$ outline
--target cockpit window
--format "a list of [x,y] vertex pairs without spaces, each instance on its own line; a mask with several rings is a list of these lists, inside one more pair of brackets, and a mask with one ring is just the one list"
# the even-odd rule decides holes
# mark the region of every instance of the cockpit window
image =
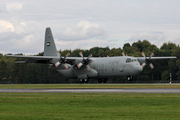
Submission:
[[126,59],[126,63],[128,63],[132,61],[130,60],[132,59],[128,58]]
[[131,59],[131,62],[137,62],[137,59]]
[[135,62],[137,62],[137,59],[135,59],[127,58],[126,61],[126,63]]
[[131,59],[132,62],[136,62],[138,60],[136,59]]

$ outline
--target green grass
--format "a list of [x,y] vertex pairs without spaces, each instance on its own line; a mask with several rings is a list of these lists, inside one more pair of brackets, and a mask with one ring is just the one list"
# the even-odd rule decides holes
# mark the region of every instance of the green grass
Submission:
[[86,120],[90,119],[101,120],[118,120],[122,119],[127,120],[148,120],[146,119],[153,120],[175,120],[180,118],[180,94],[156,94],[150,93],[146,94],[140,93],[135,94],[133,93],[0,93],[0,120],[34,120],[38,119],[47,120],[53,119],[60,120]]
[[48,89],[69,88],[180,88],[180,84],[0,84],[0,89],[14,89],[12,88],[17,89]]

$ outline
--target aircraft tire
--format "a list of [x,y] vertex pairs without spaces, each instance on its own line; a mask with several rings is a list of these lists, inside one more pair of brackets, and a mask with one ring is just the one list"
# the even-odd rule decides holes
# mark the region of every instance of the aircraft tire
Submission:
[[80,82],[83,83],[85,82],[84,79],[79,79]]
[[102,79],[98,79],[98,83],[102,83],[104,81]]
[[89,82],[89,78],[83,80],[85,81],[83,82],[88,83]]
[[129,76],[127,77],[128,81],[133,81],[133,76]]
[[107,79],[102,79],[102,82],[105,83],[107,82]]

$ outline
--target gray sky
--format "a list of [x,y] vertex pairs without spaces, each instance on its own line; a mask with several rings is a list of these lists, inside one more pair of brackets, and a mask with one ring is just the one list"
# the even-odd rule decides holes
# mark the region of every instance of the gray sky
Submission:
[[37,54],[43,52],[45,28],[50,26],[53,33],[58,50],[62,50],[69,49],[73,50],[77,48],[84,49],[88,49],[96,46],[101,47],[122,48],[125,43],[131,43],[141,40],[147,39],[153,44],[159,47],[165,42],[172,42],[178,44],[180,43],[180,0],[65,0],[17,0],[0,0],[0,42],[1,40],[0,49],[0,53],[6,54],[9,53]]

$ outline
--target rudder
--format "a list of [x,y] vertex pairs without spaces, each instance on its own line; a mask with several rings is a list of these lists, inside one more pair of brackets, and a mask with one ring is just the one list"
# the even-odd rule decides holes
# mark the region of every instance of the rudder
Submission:
[[48,28],[50,27],[46,28],[45,35],[44,50],[44,56],[58,56],[56,47],[52,33],[50,28]]

